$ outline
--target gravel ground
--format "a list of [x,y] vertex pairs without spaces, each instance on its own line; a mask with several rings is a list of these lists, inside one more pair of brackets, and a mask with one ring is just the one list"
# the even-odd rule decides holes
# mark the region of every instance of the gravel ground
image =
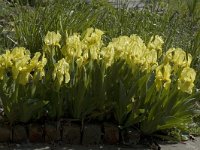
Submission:
[[[90,146],[72,145],[66,145],[60,144],[62,145],[54,144],[56,145],[34,144],[21,144],[23,145],[17,144],[0,144],[0,150],[151,150],[151,149],[144,146],[126,147],[113,146],[103,145]],[[200,150],[200,137],[198,137],[193,141],[188,141],[175,144],[160,144],[161,148],[161,150]]]

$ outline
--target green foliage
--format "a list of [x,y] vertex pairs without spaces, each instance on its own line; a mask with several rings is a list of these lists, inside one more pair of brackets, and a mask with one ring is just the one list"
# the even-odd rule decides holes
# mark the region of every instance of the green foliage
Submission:
[[1,53],[7,48],[13,47],[16,43],[14,40],[14,35],[12,29],[13,29],[11,20],[12,10],[7,3],[1,0],[0,1],[0,53]]
[[31,7],[25,8],[27,7],[17,6],[17,15],[14,15],[14,25],[16,36],[17,41],[20,46],[25,46],[33,52],[37,50],[41,50],[42,42],[44,37],[48,31],[60,31],[64,36],[66,31],[71,32],[78,32],[83,31],[94,24],[95,24],[96,20],[99,20],[104,13],[103,8],[95,4],[88,4],[84,1],[78,0],[71,1],[67,0],[67,1],[58,0],[50,2],[43,7],[39,5],[35,8]]
[[91,62],[86,66],[80,70],[76,69],[74,70],[77,70],[72,77],[69,88],[66,90],[68,90],[67,97],[67,110],[72,117],[78,119],[88,119],[92,116],[94,117],[98,117],[98,115],[102,115],[104,113],[103,111],[104,107],[106,107],[106,99],[104,85],[104,70],[101,65],[94,61],[95,62]]
[[[196,39],[196,35],[199,27],[198,18],[198,14],[190,15],[193,9],[198,10],[198,6],[193,4],[194,3],[199,3],[195,1],[192,4],[188,3],[188,7],[195,6],[192,10],[187,9],[187,3],[182,3],[182,1],[174,2],[171,0],[168,5],[164,0],[148,2],[144,7],[139,10],[136,8],[129,8],[125,5],[121,7],[114,8],[104,0],[98,1],[93,0],[91,3],[86,3],[78,0],[72,1],[63,1],[59,0],[50,2],[42,8],[39,4],[35,7],[25,7],[17,6],[17,15],[14,15],[14,25],[16,34],[16,38],[14,38],[20,46],[25,46],[33,52],[37,50],[41,49],[42,41],[43,37],[46,35],[47,31],[60,31],[63,36],[66,30],[70,33],[77,32],[81,32],[92,26],[100,29],[106,32],[106,36],[104,40],[108,42],[114,37],[121,35],[129,35],[134,33],[139,35],[147,42],[153,34],[161,35],[165,40],[165,50],[172,46],[175,47],[180,47],[187,50],[193,55],[194,59],[197,59],[199,55],[199,51],[196,51],[196,46],[199,45]],[[182,9],[182,4],[186,8]],[[198,53],[192,53],[194,50]],[[120,0],[116,3],[120,4]]]
[[173,88],[168,91],[163,90],[158,93],[153,94],[147,103],[145,109],[147,113],[147,117],[143,122],[142,120],[141,129],[145,134],[150,134],[155,132],[156,131],[169,129],[175,127],[182,130],[186,130],[188,126],[188,124],[192,122],[192,116],[196,113],[194,107],[194,101],[198,101],[199,92],[195,95],[191,96],[180,93]]
[[139,122],[144,118],[143,114],[144,110],[141,106],[142,100],[141,102],[138,98],[143,95],[142,94],[146,93],[143,91],[145,84],[144,84],[149,75],[143,75],[138,71],[140,70],[134,71],[136,72],[133,76],[131,70],[123,61],[121,62],[116,62],[108,71],[106,79],[105,78],[106,84],[106,88],[108,99],[108,100],[112,102],[111,105],[114,115],[114,117],[117,122],[121,127],[121,128],[125,128],[130,126]]
[[44,106],[47,105],[48,101],[42,100],[41,100],[39,96],[38,98],[36,93],[39,87],[40,86],[37,86],[33,83],[26,86],[24,86],[20,85],[13,80],[9,76],[3,80],[0,85],[0,94],[4,110],[4,112],[8,120],[11,124],[18,122],[22,122],[25,123],[31,121],[29,120],[34,120],[39,119],[43,114],[44,116]]

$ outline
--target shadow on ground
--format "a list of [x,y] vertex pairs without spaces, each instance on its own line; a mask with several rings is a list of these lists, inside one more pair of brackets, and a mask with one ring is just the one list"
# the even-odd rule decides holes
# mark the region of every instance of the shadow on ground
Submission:
[[[148,148],[144,146],[139,146],[129,147],[121,146],[99,145],[91,146],[73,145],[55,144],[48,145],[44,144],[0,144],[0,150],[151,150],[151,148]],[[171,144],[159,143],[161,147],[161,150],[200,150],[200,137],[197,137],[194,141],[190,141],[182,142],[175,144]]]

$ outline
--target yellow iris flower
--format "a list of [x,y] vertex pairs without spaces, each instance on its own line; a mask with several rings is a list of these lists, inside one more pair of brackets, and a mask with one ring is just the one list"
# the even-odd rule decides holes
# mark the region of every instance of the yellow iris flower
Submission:
[[4,79],[5,71],[4,69],[0,68],[0,80],[3,80]]
[[178,80],[178,89],[184,92],[191,94],[192,92],[193,86],[194,88],[194,83],[192,82],[194,82],[196,77],[196,73],[194,69],[187,67],[183,69],[180,76]]
[[[134,70],[151,72],[151,71],[155,70],[155,83],[158,90],[162,87],[169,89],[171,82],[171,73],[177,73],[176,70],[182,71],[180,76],[178,80],[178,89],[188,93],[192,93],[192,89],[194,86],[194,81],[196,76],[196,72],[191,68],[189,67],[192,61],[192,57],[191,54],[187,53],[183,50],[179,48],[172,48],[167,51],[164,57],[163,63],[158,66],[158,60],[162,54],[163,39],[157,35],[152,37],[147,45],[145,45],[144,41],[138,36],[134,34],[130,36],[120,36],[117,38],[113,38],[111,42],[107,46],[103,47],[102,34],[103,36],[104,32],[100,30],[92,28],[88,28],[82,38],[80,34],[75,33],[71,36],[67,36],[66,40],[66,44],[61,48],[60,42],[61,38],[61,34],[54,32],[48,32],[44,39],[45,46],[44,47],[44,51],[47,50],[53,57],[56,52],[54,47],[52,50],[50,46],[57,46],[60,48],[61,52],[64,57],[60,60],[54,65],[54,70],[52,74],[53,80],[56,80],[60,86],[63,82],[68,83],[70,80],[70,75],[69,73],[71,60],[74,60],[78,67],[85,65],[89,59],[101,61],[105,66],[107,68],[111,66],[115,61],[122,60],[131,68],[134,73]],[[13,79],[19,81],[19,83],[24,85],[29,82],[30,78],[34,80],[39,77],[40,81],[44,75],[45,77],[45,72],[44,68],[47,62],[44,53],[41,59],[41,53],[37,51],[31,60],[31,55],[29,51],[22,47],[17,47],[11,50],[7,50],[5,54],[0,55],[0,79],[2,80],[6,74],[6,72],[11,70]]]
[[13,49],[12,48],[11,55],[12,53],[12,58],[14,61],[18,59],[23,58],[25,56],[29,56],[30,58],[30,51],[26,49],[23,47],[17,47]]
[[12,58],[12,53],[8,50],[6,50],[6,53],[2,55],[2,59],[1,66],[5,67],[3,68],[7,68],[11,66],[12,66],[13,62],[12,61],[13,56]]
[[147,46],[151,51],[153,49],[158,51],[158,56],[160,57],[162,54],[162,46],[164,43],[164,42],[161,36],[155,35],[157,36],[152,36],[150,39],[150,40]]
[[164,64],[166,65],[161,65],[156,68],[156,77],[155,81],[157,90],[159,90],[162,86],[166,89],[168,89],[171,83],[171,77],[170,79],[171,74],[171,70],[172,70],[170,65],[168,64]]
[[47,59],[45,58],[45,54],[43,54],[42,59],[42,60],[38,62],[37,68],[37,72],[41,73],[40,74],[39,79],[41,80],[44,75],[45,77],[45,72],[44,68],[47,63]]
[[107,68],[111,66],[114,61],[114,56],[115,52],[114,54],[114,49],[112,45],[113,44],[109,44],[108,46],[102,49],[101,54],[102,59],[106,67]]
[[86,31],[86,33],[83,39],[83,42],[82,40],[84,47],[83,45],[84,49],[88,49],[89,51],[88,50],[90,58],[94,60],[98,59],[99,57],[100,50],[103,44],[102,39],[101,41],[102,37],[102,34],[103,36],[104,32],[98,29],[88,28]]
[[146,52],[145,56],[144,54],[145,59],[143,69],[148,71],[148,72],[155,69],[158,65],[157,58],[157,51],[156,50],[152,50],[148,52]]
[[112,39],[112,42],[110,42],[108,48],[109,46],[114,48],[115,54],[115,59],[125,59],[127,55],[127,51],[129,50],[126,50],[130,47],[130,43],[131,39],[127,36],[120,36],[117,38]]
[[41,55],[41,53],[40,52],[36,52],[34,55],[34,56],[30,61],[29,67],[32,69],[36,66],[38,65],[39,59]]
[[175,71],[179,68],[189,67],[192,61],[192,55],[190,53],[186,54],[186,52],[180,48],[173,48],[169,49],[166,53],[164,60],[165,64],[166,63],[170,62],[174,64],[174,67]]
[[28,56],[24,56],[23,58],[17,59],[14,63],[12,67],[12,75],[14,80],[17,79],[18,76],[20,72],[26,72],[24,71],[28,72],[31,72],[32,69],[29,69],[28,65],[29,63],[30,57]]
[[60,33],[56,32],[58,33],[53,32],[49,32],[48,30],[48,32],[44,39],[45,45],[50,46],[56,46],[60,47],[60,44],[59,43],[61,39],[61,37]]
[[46,75],[45,74],[44,68],[47,63],[47,59],[45,58],[45,54],[43,54],[42,58],[39,62],[39,59],[41,55],[41,54],[40,52],[36,52],[34,56],[31,60],[29,66],[30,69],[33,70],[34,70],[34,78],[37,76],[39,76],[39,80],[42,80],[42,77]]
[[[103,57],[110,57],[110,59],[102,59],[106,61],[107,66],[112,65],[110,64],[114,61],[112,60],[119,60],[117,59],[125,60],[126,62],[133,70],[134,71],[136,66],[137,66],[143,70],[141,71],[149,71],[153,69],[158,65],[157,58],[158,54],[158,50],[154,49],[149,50],[146,46],[142,39],[138,36],[134,34],[129,37],[127,36],[121,36],[112,40],[106,48],[103,48],[101,53],[104,54]],[[107,51],[104,50],[109,49],[109,53]],[[113,53],[114,54],[108,54],[111,53]],[[114,50],[113,52],[111,51]]]
[[89,45],[93,45],[96,44],[94,45],[98,44],[96,45],[102,44],[102,43],[101,39],[103,34],[104,34],[104,32],[98,29],[90,28],[89,27],[86,31],[86,33],[83,40],[85,42]]
[[175,49],[173,57],[173,61],[175,65],[180,66],[184,65],[185,63],[186,60],[187,62],[186,58],[186,54],[185,51],[181,50],[183,49],[178,48],[176,49]]
[[76,33],[75,32],[72,36],[68,36],[67,34],[66,44],[61,50],[62,53],[66,58],[71,59],[75,57],[80,57],[82,53],[82,43],[80,37],[80,35]]
[[18,77],[18,80],[19,84],[26,85],[29,81],[31,77],[31,75],[29,71],[28,70],[24,70],[22,71],[21,71]]
[[77,66],[80,67],[82,66],[84,60],[83,57],[79,57],[76,61]]
[[64,80],[66,84],[67,83],[70,81],[69,66],[69,65],[63,57],[62,59],[57,62],[54,66],[54,70],[52,76],[53,76],[53,80],[57,79],[59,85],[61,85]]
[[[39,75],[39,80],[41,80],[43,76],[45,76],[44,66],[46,65],[47,61],[47,60],[43,54],[43,56],[40,62],[39,60],[41,54],[40,52],[36,52],[33,58],[31,60],[28,56],[23,58],[23,59],[16,61],[14,66],[12,67],[12,71],[13,79],[17,79],[18,78],[19,83],[23,85],[27,84],[31,78],[35,77]],[[31,73],[33,70],[33,76]]]
[[[43,69],[47,62],[43,61],[47,58],[42,58],[41,62],[40,60],[39,62],[39,57],[42,55],[38,52],[37,51],[32,59],[31,59],[30,55],[30,51],[29,51],[22,47],[17,47],[11,50],[7,50],[5,54],[0,55],[0,62],[2,62],[0,65],[0,79],[3,79],[6,72],[11,70],[13,79],[18,81],[18,83],[24,85],[28,83],[31,77],[32,77],[31,72],[34,72],[34,74],[37,72],[43,72],[43,73],[42,73],[44,77],[44,70]],[[41,65],[42,63],[42,67]]]
[[13,62],[12,61],[12,57],[10,56],[12,56],[9,50],[6,50],[6,54],[4,54],[0,55],[0,80],[3,80],[4,78],[5,73],[7,68],[12,66]]

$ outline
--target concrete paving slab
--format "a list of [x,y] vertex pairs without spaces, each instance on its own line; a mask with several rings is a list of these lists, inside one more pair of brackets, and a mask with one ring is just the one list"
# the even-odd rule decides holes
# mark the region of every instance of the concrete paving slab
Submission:
[[200,137],[198,137],[193,141],[189,140],[191,141],[182,142],[175,144],[161,144],[160,147],[161,145],[161,150],[200,150]]
[[[0,150],[151,150],[151,149],[142,145],[131,147],[113,145],[96,145],[92,146],[74,145],[56,144],[50,144],[52,145],[47,144],[43,144],[42,143],[38,144],[0,144]],[[190,141],[182,142],[175,144],[169,144],[159,143],[161,147],[161,150],[200,150],[200,137],[197,137],[194,141]]]

